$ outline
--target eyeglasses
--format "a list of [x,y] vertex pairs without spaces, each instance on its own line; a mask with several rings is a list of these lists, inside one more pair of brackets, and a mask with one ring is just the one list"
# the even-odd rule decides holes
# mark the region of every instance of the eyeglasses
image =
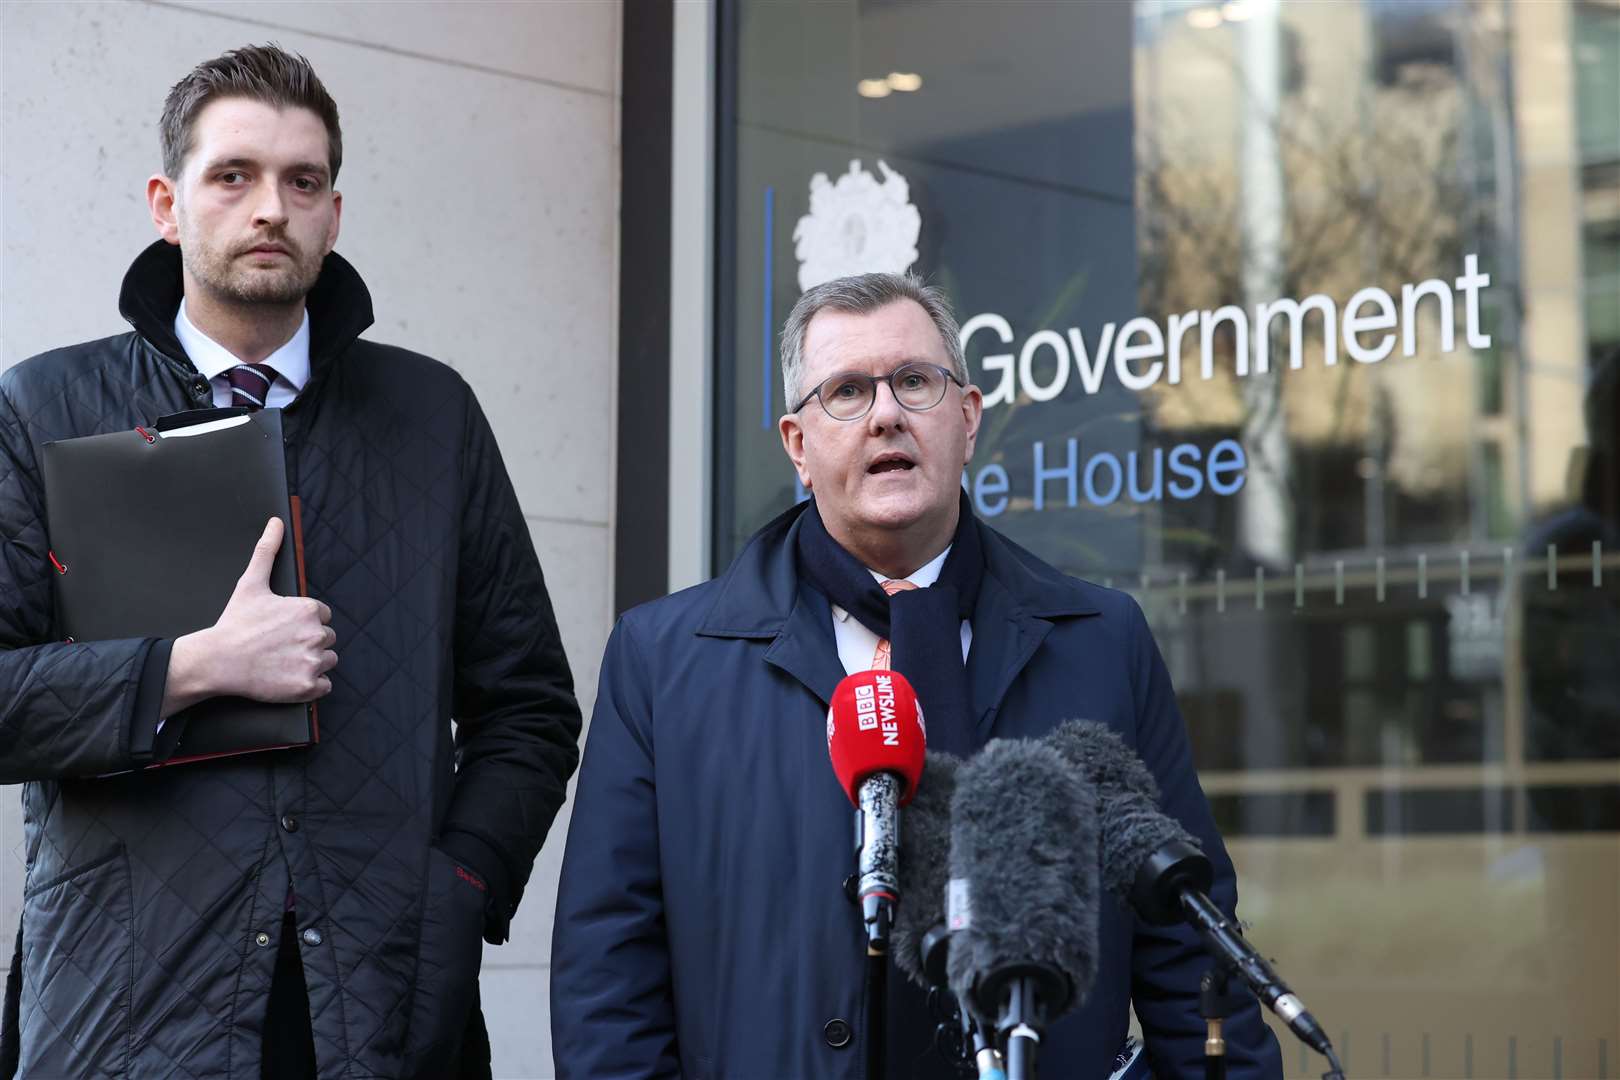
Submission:
[[946,368],[927,363],[908,363],[883,376],[873,376],[856,372],[835,375],[821,382],[792,409],[798,413],[811,399],[818,399],[829,416],[840,421],[855,421],[866,415],[875,401],[877,383],[887,382],[898,404],[909,411],[924,412],[941,403],[949,383],[966,386]]

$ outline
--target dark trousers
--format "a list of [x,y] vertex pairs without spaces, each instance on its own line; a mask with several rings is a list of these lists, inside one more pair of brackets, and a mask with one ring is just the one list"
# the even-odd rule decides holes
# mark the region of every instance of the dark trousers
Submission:
[[316,1080],[316,1066],[307,992],[300,955],[294,913],[288,912],[283,920],[276,964],[271,985],[264,1029],[261,1074],[262,1080]]

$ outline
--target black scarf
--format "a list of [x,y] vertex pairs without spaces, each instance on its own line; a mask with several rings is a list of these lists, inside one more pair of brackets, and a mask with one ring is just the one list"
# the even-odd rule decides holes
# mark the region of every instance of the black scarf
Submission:
[[977,747],[968,683],[961,649],[960,622],[972,616],[983,575],[984,564],[977,524],[965,493],[961,495],[958,524],[948,557],[934,586],[887,595],[857,558],[845,551],[827,532],[813,499],[803,515],[796,552],[799,574],[868,629],[891,642],[893,669],[899,671],[915,688],[923,710],[929,748],[966,756]]

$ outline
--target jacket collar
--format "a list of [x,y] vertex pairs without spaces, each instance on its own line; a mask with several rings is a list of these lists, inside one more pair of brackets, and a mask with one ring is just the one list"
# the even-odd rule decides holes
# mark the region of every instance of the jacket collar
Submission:
[[[188,371],[195,370],[174,332],[174,319],[184,294],[179,247],[158,239],[141,252],[132,263],[123,280],[119,304],[121,314],[147,342]],[[335,252],[327,255],[316,283],[306,299],[311,331],[310,347],[311,383],[320,379],[325,367],[374,322],[371,296],[355,268]]]
[[[696,632],[701,636],[773,641],[764,658],[800,681],[826,703],[845,674],[837,655],[828,600],[816,589],[798,580],[794,556],[796,535],[806,503],[788,509],[754,535],[720,579],[718,595]],[[991,722],[994,708],[1058,619],[1095,616],[1101,612],[1090,593],[1096,588],[1064,575],[994,530],[978,522],[987,570],[972,620],[973,642],[969,655],[968,674],[975,711],[983,727]]]

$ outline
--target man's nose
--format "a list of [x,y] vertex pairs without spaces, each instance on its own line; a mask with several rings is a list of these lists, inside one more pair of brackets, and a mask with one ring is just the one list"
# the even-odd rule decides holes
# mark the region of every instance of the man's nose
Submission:
[[904,427],[907,412],[899,403],[890,382],[882,381],[874,386],[874,401],[866,417],[870,430],[880,431],[893,427]]
[[286,223],[287,219],[283,196],[279,184],[269,184],[261,187],[254,209],[253,222],[256,226],[267,226],[278,227]]

